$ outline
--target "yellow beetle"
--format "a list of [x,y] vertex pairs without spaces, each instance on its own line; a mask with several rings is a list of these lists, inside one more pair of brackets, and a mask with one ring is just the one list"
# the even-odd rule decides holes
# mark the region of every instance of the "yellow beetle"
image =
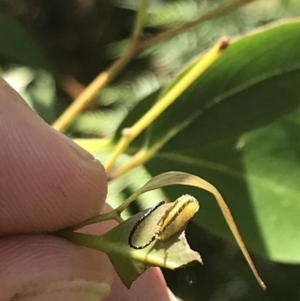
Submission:
[[131,247],[135,249],[142,249],[146,247],[151,244],[155,240],[159,240],[164,241],[170,237],[184,228],[187,223],[199,209],[200,206],[197,200],[193,197],[189,195],[184,195],[174,201],[172,205],[165,212],[158,222],[154,234],[145,244],[141,245],[135,245],[132,241],[133,236],[137,229],[140,224],[154,211],[159,207],[165,203],[165,200],[152,207],[138,220],[132,229],[130,233],[128,238],[128,242]]

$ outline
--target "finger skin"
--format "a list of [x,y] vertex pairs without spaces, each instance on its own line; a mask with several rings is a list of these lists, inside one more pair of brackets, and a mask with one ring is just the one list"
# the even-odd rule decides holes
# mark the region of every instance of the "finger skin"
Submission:
[[[110,287],[112,280],[112,270],[106,255],[96,251],[80,247],[64,240],[56,237],[44,235],[28,235],[28,236],[5,238],[0,238],[0,292],[0,301],[35,300],[62,300],[66,301],[81,300],[89,300],[88,298],[80,300],[79,296],[91,297],[91,300],[103,300],[110,292]],[[62,295],[67,298],[61,299]],[[60,299],[56,299],[59,295]]]
[[[111,275],[111,266],[105,254],[80,247],[59,238],[48,235],[24,235],[16,236],[16,234],[37,233],[49,232],[74,225],[76,223],[99,213],[104,204],[107,190],[107,179],[102,165],[87,152],[76,145],[69,139],[51,128],[29,108],[19,95],[0,78],[0,137],[1,141],[0,154],[0,190],[1,194],[0,203],[0,254],[0,300],[7,301],[14,300],[66,300],[92,300],[108,294],[110,289]],[[50,292],[44,294],[45,290]]]
[[104,204],[107,190],[107,184],[106,175],[102,166],[93,156],[78,146],[72,141],[49,126],[29,108],[23,100],[4,80],[0,78],[0,158],[1,162],[0,171],[0,189],[1,193],[0,204],[0,234],[35,233],[33,232],[45,233],[71,226],[92,216],[98,214]]
[[[165,281],[162,273],[160,269],[152,267],[147,270],[140,276],[134,281],[130,289],[129,289],[124,285],[116,272],[112,266],[113,272],[113,280],[111,289],[111,293],[107,300],[110,301],[154,301],[174,301],[176,300],[173,294],[169,290]],[[80,232],[97,235],[104,234],[118,224],[114,221],[108,221],[104,223],[90,225],[81,230]],[[103,212],[107,212],[111,210],[110,206],[106,204],[103,209]]]
[[[0,292],[1,290],[0,301],[18,301],[18,297],[21,301],[54,301],[58,300],[71,301],[91,300],[128,301],[134,300],[139,301],[171,301],[175,298],[168,289],[159,268],[150,268],[137,279],[129,290],[124,285],[115,271],[107,256],[101,252],[77,246],[60,238],[47,235],[27,235],[0,239]],[[107,222],[89,226],[85,232],[92,234],[99,234],[104,233],[115,226],[116,222]]]
[[106,301],[131,301],[133,300],[138,301],[174,301],[176,300],[173,294],[169,290],[162,274],[159,268],[149,268],[146,272],[139,277],[132,285],[129,291],[121,282],[120,278],[116,274],[113,278],[113,283],[111,289],[111,293]]
[[[159,269],[151,269],[141,276],[128,291],[115,273],[106,255],[100,252],[80,247],[59,238],[48,235],[32,235],[34,233],[46,233],[68,227],[99,213],[104,204],[107,190],[107,180],[102,165],[88,153],[76,145],[70,140],[50,127],[31,110],[14,90],[0,78],[0,137],[1,141],[0,154],[0,189],[1,193],[0,204],[0,241],[0,301],[47,301],[62,300],[66,301],[89,300],[103,300],[109,293],[112,282],[113,288],[108,300],[148,300],[167,301],[172,299]],[[110,229],[102,225],[97,225],[98,233]],[[31,235],[15,235],[28,233]]]

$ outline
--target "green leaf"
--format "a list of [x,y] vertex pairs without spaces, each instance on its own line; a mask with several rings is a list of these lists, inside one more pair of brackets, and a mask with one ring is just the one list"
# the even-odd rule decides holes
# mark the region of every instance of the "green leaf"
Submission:
[[[179,236],[173,236],[169,239],[165,241],[155,241],[154,245],[152,244],[145,248],[140,250],[133,250],[128,244],[128,238],[129,232],[137,221],[145,212],[143,212],[134,216],[109,232],[105,236],[104,243],[108,245],[107,253],[114,266],[124,283],[125,283],[128,288],[136,278],[150,266],[156,266],[171,269],[176,269],[195,261],[202,262],[199,254],[191,250],[190,249],[183,233]],[[141,244],[150,239],[153,235],[158,221],[167,209],[173,204],[168,203],[156,209],[140,226],[136,234],[138,238],[136,242],[137,244]]]
[[[206,151],[201,151],[201,147],[183,152],[162,151],[158,156],[147,164],[148,169],[154,174],[171,169],[185,170],[189,172],[199,174],[216,186],[224,196],[232,212],[243,238],[249,248],[276,261],[291,263],[298,263],[300,259],[299,251],[300,245],[300,237],[299,233],[300,221],[299,185],[300,169],[299,159],[300,147],[300,126],[288,120],[282,120],[243,135],[240,139],[238,144],[229,141]],[[192,193],[200,200],[202,209],[196,216],[194,221],[208,228],[219,235],[231,240],[231,236],[217,208],[212,201],[210,197],[198,191],[188,189],[182,190],[176,187],[165,190],[170,198],[181,193]]]
[[[77,244],[105,252],[109,257],[117,272],[125,285],[129,288],[134,280],[150,266],[156,266],[171,269],[176,269],[193,262],[202,262],[199,254],[190,249],[183,232],[172,236],[164,241],[156,241],[145,248],[140,250],[136,250],[130,247],[128,243],[129,234],[132,229],[138,220],[147,211],[143,211],[133,216],[117,226],[105,234],[100,236],[83,234],[66,231],[61,231],[59,235]],[[137,230],[136,235],[137,242],[147,240],[153,236],[159,220],[172,203],[166,203],[158,208],[141,223]]]
[[[187,173],[183,172],[171,171],[173,172],[166,172],[158,175],[154,177],[146,183],[127,199],[122,205],[115,209],[118,212],[122,212],[133,201],[139,196],[144,193],[159,188],[175,185],[182,185],[195,187],[202,190],[206,191],[212,194],[221,211],[226,222],[242,252],[248,264],[252,271],[260,286],[264,289],[266,288],[264,283],[261,279],[250,256],[237,227],[230,211],[226,203],[220,193],[212,184],[205,180],[192,174]],[[96,217],[92,219],[94,223],[100,220]],[[91,223],[91,218],[88,223],[84,222],[83,226]],[[175,213],[175,220],[177,215]]]
[[9,15],[3,12],[0,12],[0,28],[3,30],[0,30],[0,55],[11,60],[15,63],[33,67],[35,68],[50,69],[50,64],[42,50],[40,46],[22,27],[18,22]]
[[56,97],[56,90],[55,81],[52,75],[48,72],[40,69],[38,70],[31,69],[23,66],[24,67],[18,67],[12,68],[6,71],[1,76],[22,96],[32,109],[36,111],[46,122],[50,124],[54,121],[55,113],[54,109]]
[[[297,46],[300,36],[300,20],[288,23],[277,25],[260,32],[244,37],[233,42],[214,64],[201,76],[159,117],[153,123],[150,128],[149,147],[158,147],[189,125],[193,128],[181,143],[182,148],[192,147],[196,144],[200,143],[205,146],[218,140],[234,137],[247,131],[268,123],[293,110],[300,104],[300,89],[298,83],[300,79],[300,53]],[[168,145],[171,149],[180,147],[177,143]],[[200,137],[195,141],[195,133]]]
[[[292,143],[286,143],[290,134],[280,122],[265,128],[263,127],[278,120],[298,107],[300,103],[300,52],[297,45],[300,38],[300,22],[296,20],[273,26],[241,38],[232,43],[216,62],[170,107],[159,117],[155,120],[149,129],[147,143],[133,142],[133,150],[140,146],[150,152],[154,150],[159,152],[145,165],[153,176],[169,170],[180,170],[199,175],[215,185],[224,196],[227,201],[247,246],[251,249],[274,260],[295,263],[300,261],[299,249],[300,245],[299,218],[300,208],[297,199],[299,165],[295,157]],[[165,189],[170,199],[179,194],[191,193],[201,201],[202,209],[196,218],[197,222],[224,238],[232,238],[217,207],[208,194],[190,189],[177,188]]]
[[269,256],[279,261],[290,263],[298,263],[300,260],[299,250],[300,246],[300,237],[299,233],[300,223],[299,217],[300,213],[299,192],[300,165],[299,163],[300,143],[300,127],[287,120],[282,120],[245,135],[242,138],[242,162],[246,175],[249,192],[254,201],[252,205],[256,216],[256,220],[263,238],[265,248]]

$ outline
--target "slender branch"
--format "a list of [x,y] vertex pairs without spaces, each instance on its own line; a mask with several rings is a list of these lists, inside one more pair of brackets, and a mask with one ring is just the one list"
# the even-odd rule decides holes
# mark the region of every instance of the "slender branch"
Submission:
[[134,25],[132,34],[131,43],[133,44],[137,43],[141,36],[146,19],[147,9],[149,4],[149,0],[140,0],[138,11]]
[[229,38],[224,38],[220,41],[203,56],[201,60],[197,62],[193,68],[187,74],[181,78],[177,84],[164,95],[131,127],[123,130],[123,137],[119,141],[109,159],[105,162],[105,166],[106,172],[110,171],[114,165],[119,155],[121,155],[126,149],[130,142],[134,139],[147,127],[166,109],[194,82],[200,75],[204,73],[207,68],[220,56],[229,43]]
[[126,162],[122,165],[120,166],[108,173],[108,178],[110,181],[121,176],[125,174],[136,167],[137,167],[142,165],[152,157],[152,151],[151,153],[143,149],[139,151]]
[[139,38],[142,32],[148,5],[149,0],[140,0],[140,5],[138,10],[136,19],[134,24],[132,36],[131,41],[128,47],[123,56],[116,61],[106,70],[98,75],[89,85],[74,101],[53,124],[54,128],[60,131],[64,131],[71,123],[74,119],[92,100],[97,93],[102,89],[118,75],[128,64],[135,56],[138,52]]
[[142,41],[139,39],[143,26],[145,20],[146,10],[149,0],[141,0],[133,30],[131,42],[123,56],[116,61],[106,70],[98,75],[92,82],[74,101],[58,119],[54,122],[53,127],[60,131],[64,131],[71,123],[74,119],[92,100],[94,96],[118,75],[138,53],[165,40],[169,39],[194,27],[202,23],[231,12],[231,11],[256,0],[233,0],[203,15],[197,19],[191,22],[188,22],[178,27],[168,30],[148,39]]
[[136,50],[134,47],[130,47],[123,56],[114,63],[106,70],[98,75],[89,85],[74,101],[53,124],[53,127],[59,131],[64,131],[71,123],[78,114],[89,104],[99,91],[103,88],[122,71],[127,64],[133,59],[136,54]]
[[200,24],[218,17],[222,16],[231,12],[251,2],[256,0],[233,0],[226,3],[213,10],[206,13],[193,21],[185,23],[182,25],[165,31],[152,37],[145,40],[141,43],[139,47],[139,51],[142,51],[151,47],[161,42],[174,37]]
[[73,227],[72,226],[72,231],[75,231],[88,225],[94,224],[96,223],[105,221],[110,220],[114,220],[120,223],[124,221],[121,217],[120,215],[122,211],[121,211],[117,208],[109,212],[95,216],[84,221],[79,223]]

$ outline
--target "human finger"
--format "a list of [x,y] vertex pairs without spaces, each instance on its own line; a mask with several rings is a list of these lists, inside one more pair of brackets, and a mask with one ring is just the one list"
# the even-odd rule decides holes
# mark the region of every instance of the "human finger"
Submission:
[[0,286],[1,288],[0,301],[22,300],[23,301],[55,301],[59,300],[70,301],[94,300],[100,301],[105,299],[109,294],[112,280],[111,267],[105,255],[99,252],[77,246],[60,238],[48,235],[26,235],[19,237],[0,238]]
[[1,143],[0,154],[1,165],[0,170],[0,189],[1,193],[0,204],[0,234],[39,233],[49,232],[68,227],[99,213],[104,204],[107,188],[106,176],[102,165],[90,154],[78,146],[72,141],[46,124],[41,118],[34,113],[24,101],[4,80],[0,78],[0,139]]

